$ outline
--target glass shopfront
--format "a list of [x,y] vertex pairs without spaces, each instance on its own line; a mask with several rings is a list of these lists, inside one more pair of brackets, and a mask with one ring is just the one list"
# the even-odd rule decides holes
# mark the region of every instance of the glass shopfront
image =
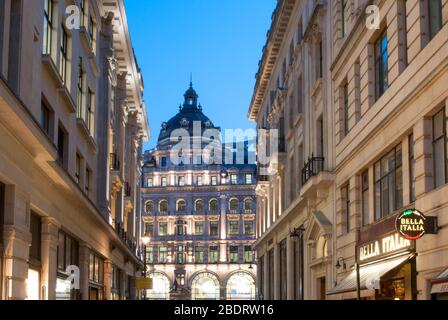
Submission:
[[32,238],[31,239],[31,244],[29,252],[29,263],[28,276],[26,282],[27,300],[39,300],[42,298],[41,295],[40,283],[41,275],[41,229],[41,219],[38,215],[31,211],[30,218],[30,230]]
[[[74,281],[69,277],[74,273],[76,268],[79,271],[79,242],[75,239],[64,232],[60,230],[59,234],[57,254],[57,266],[58,268],[56,284],[56,300],[79,300],[79,289],[76,289]],[[74,276],[79,276],[79,273],[78,274]]]
[[329,295],[335,295],[344,293],[347,298],[355,298],[359,295],[365,299],[388,300],[413,300],[417,298],[416,281],[415,241],[411,241],[404,238],[395,230],[395,225],[396,215],[393,215],[378,223],[364,227],[361,231],[359,235],[358,243],[356,247],[356,261],[359,267],[353,270],[332,289],[329,291]]
[[97,253],[91,251],[89,261],[89,300],[104,300],[104,259],[100,257]]

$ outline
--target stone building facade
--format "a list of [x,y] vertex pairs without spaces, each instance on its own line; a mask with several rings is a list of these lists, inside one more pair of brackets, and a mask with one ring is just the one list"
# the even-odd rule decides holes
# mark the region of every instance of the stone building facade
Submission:
[[[278,163],[271,164],[271,175],[259,177],[257,187],[258,202],[257,229],[258,285],[265,298],[280,299],[419,299],[446,298],[446,234],[447,204],[443,196],[446,186],[447,159],[446,106],[448,93],[444,84],[448,69],[445,48],[448,42],[448,1],[394,1],[326,0],[304,1],[284,0],[278,2],[259,69],[249,116],[260,128],[280,130]],[[396,217],[407,209],[417,210],[428,216],[437,217],[440,230],[415,241],[407,241],[396,233],[394,224]],[[378,28],[366,28],[372,17],[368,5],[375,5],[379,10]]]
[[[135,278],[143,268],[139,247],[140,227],[141,142],[148,138],[149,132],[145,107],[142,97],[143,81],[132,48],[123,1],[80,0],[74,1],[53,1],[1,0],[0,6],[0,164],[0,299],[135,299],[138,295],[135,286]],[[79,10],[79,26],[66,20]],[[79,289],[70,287],[71,276],[79,285]],[[68,6],[78,6],[76,11],[66,11]]]
[[[217,134],[221,134],[220,129],[207,117],[203,113],[195,91],[191,85],[184,96],[185,100],[177,115],[162,125],[157,146],[144,154],[142,202],[143,214],[143,234],[151,239],[146,249],[146,255],[148,276],[153,278],[153,289],[147,292],[147,299],[230,299],[255,299],[255,263],[252,245],[255,238],[255,205],[256,165],[248,163],[247,159],[240,164],[225,162],[217,152],[214,159],[210,159],[212,151],[207,148],[211,142],[207,130],[217,130]],[[192,139],[188,144],[188,151],[183,150],[189,159],[180,161],[173,160],[173,154],[177,152],[178,136],[182,131]]]

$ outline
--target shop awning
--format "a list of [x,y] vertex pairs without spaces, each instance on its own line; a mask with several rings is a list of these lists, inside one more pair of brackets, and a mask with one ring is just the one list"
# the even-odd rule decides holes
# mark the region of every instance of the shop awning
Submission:
[[[381,262],[377,262],[366,265],[359,268],[360,272],[360,289],[379,289],[379,282],[381,278],[394,269],[402,265],[414,256],[412,255],[400,256],[402,257],[386,260]],[[357,280],[356,269],[355,269],[335,287],[326,294],[330,295],[357,290]]]
[[446,269],[433,280],[433,283],[431,289],[431,294],[446,293],[448,293],[448,269]]

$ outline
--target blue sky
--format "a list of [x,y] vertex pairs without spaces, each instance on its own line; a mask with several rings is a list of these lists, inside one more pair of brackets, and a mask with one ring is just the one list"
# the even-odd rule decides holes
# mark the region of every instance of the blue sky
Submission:
[[145,150],[153,147],[156,143],[161,123],[168,120],[177,113],[179,104],[183,102],[183,94],[188,87],[191,72],[194,85],[205,113],[214,123],[222,128],[239,128],[246,129],[255,125],[247,119],[248,107],[251,99],[262,48],[266,40],[266,33],[270,25],[272,13],[276,4],[275,0],[125,0],[131,35],[138,61],[143,73],[145,84],[144,96],[147,106],[152,135],[151,141],[144,146]]

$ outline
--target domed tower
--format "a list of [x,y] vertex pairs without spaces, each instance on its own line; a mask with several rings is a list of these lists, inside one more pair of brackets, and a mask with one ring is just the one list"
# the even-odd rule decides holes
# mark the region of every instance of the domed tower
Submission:
[[[191,137],[198,135],[198,132],[201,136],[206,129],[215,129],[220,130],[220,127],[215,127],[213,123],[202,111],[202,107],[198,102],[199,97],[196,91],[194,89],[191,81],[190,85],[184,95],[184,103],[179,107],[179,111],[176,115],[166,122],[162,123],[162,125],[158,140],[158,147],[168,146],[177,143],[178,135],[172,136],[173,132],[178,129],[186,129]],[[195,123],[197,128],[200,124],[201,131],[199,132],[196,128],[196,133],[194,130]],[[169,138],[173,136],[173,140]]]

